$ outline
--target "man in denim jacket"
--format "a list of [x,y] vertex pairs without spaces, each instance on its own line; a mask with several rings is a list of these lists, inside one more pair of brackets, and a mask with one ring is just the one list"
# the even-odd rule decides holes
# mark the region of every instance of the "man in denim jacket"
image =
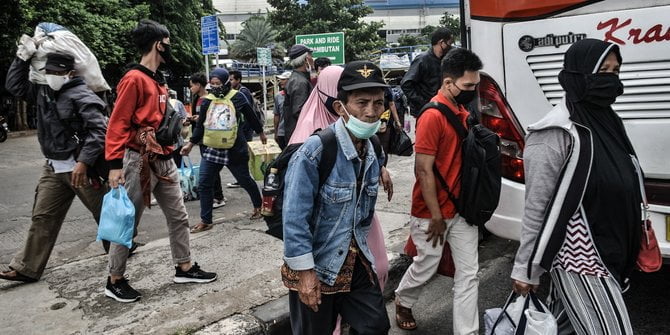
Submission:
[[289,290],[291,323],[293,334],[332,334],[338,314],[351,326],[353,334],[386,334],[390,327],[382,295],[374,269],[374,259],[366,242],[380,183],[380,169],[385,157],[377,157],[370,138],[377,132],[384,109],[384,82],[380,69],[370,62],[358,61],[347,64],[338,82],[338,98],[332,105],[341,118],[330,127],[335,133],[338,150],[334,167],[320,190],[318,167],[324,147],[319,137],[312,135],[292,157],[285,178],[283,217],[285,250],[282,277]]

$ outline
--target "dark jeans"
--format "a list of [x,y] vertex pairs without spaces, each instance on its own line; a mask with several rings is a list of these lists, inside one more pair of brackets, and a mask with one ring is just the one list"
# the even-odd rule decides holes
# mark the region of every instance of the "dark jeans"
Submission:
[[372,276],[376,282],[372,283],[362,263],[357,259],[354,269],[350,293],[321,294],[321,303],[318,307],[318,312],[313,311],[300,301],[298,291],[289,291],[290,316],[293,335],[309,335],[332,334],[334,330],[338,314],[342,316],[342,321],[350,325],[349,334],[379,335],[388,333],[390,325],[381,290],[376,276]]
[[[220,175],[217,173],[215,177],[215,179],[212,186],[213,186],[213,199],[219,200],[223,200],[224,198],[223,192]],[[200,150],[201,157],[203,156],[204,148],[205,147],[201,145],[199,146]]]
[[[212,214],[214,194],[214,189],[217,177],[220,178],[220,172],[224,165],[211,162],[203,158],[200,163],[199,185],[201,213],[201,219],[204,224],[212,224]],[[230,162],[227,166],[230,171],[243,189],[248,193],[253,204],[254,208],[260,208],[262,204],[262,198],[257,184],[250,174],[248,166],[248,159],[238,162]],[[220,180],[218,184],[220,187]]]

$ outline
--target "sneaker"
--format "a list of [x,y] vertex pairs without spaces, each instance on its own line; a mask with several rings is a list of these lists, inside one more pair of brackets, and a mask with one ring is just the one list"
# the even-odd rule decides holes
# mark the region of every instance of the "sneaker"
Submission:
[[223,200],[214,199],[213,204],[213,208],[215,209],[226,205],[226,204],[225,200],[221,199]]
[[233,182],[235,183],[227,183],[227,188],[239,188],[241,187],[238,182]]
[[150,202],[151,206],[155,206],[159,204],[158,203],[157,200],[153,197],[152,197]]
[[105,290],[105,294],[106,296],[114,299],[119,302],[128,303],[137,301],[141,298],[141,294],[130,286],[126,278],[122,278],[116,281],[113,285],[109,276]]
[[173,281],[176,283],[207,283],[215,281],[217,278],[217,274],[213,272],[206,272],[201,270],[197,262],[192,265],[192,268],[185,272],[178,266],[175,267],[176,271]]

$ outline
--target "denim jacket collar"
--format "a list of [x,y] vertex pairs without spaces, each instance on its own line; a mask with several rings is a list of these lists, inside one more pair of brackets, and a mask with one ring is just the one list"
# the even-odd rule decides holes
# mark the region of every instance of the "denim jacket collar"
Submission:
[[[341,116],[336,122],[334,127],[335,129],[336,137],[345,156],[350,161],[358,157],[358,153],[356,149],[348,131],[345,126],[344,120]],[[374,160],[374,156],[375,152],[370,140],[365,140],[367,148],[366,161]]]

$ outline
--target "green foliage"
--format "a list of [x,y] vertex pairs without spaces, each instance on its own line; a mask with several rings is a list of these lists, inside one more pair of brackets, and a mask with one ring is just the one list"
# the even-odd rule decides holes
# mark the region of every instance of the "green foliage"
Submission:
[[121,76],[126,64],[139,61],[139,57],[131,41],[130,32],[141,18],[150,18],[166,25],[171,32],[171,39],[174,61],[169,67],[173,76],[180,77],[201,70],[204,64],[200,52],[200,17],[214,13],[211,0],[165,0],[159,1],[135,0],[10,0],[0,2],[0,19],[4,26],[0,37],[0,63],[2,67],[2,81],[16,50],[16,42],[23,33],[33,36],[36,25],[41,22],[53,22],[64,26],[78,36],[91,50],[96,56],[105,77],[111,86],[115,86]]
[[374,11],[365,5],[363,0],[332,0],[310,1],[300,5],[297,0],[268,0],[268,2],[275,10],[269,13],[269,20],[278,31],[277,40],[288,46],[295,44],[295,35],[334,32],[343,31],[345,36],[345,60],[350,61],[368,58],[370,53],[386,45],[377,32],[384,24],[380,22],[365,23],[361,19]]
[[211,0],[165,0],[157,1],[135,0],[136,3],[147,3],[150,7],[150,18],[167,26],[171,34],[170,41],[172,46],[173,62],[166,66],[167,72],[174,78],[182,78],[196,72],[201,71],[204,67],[204,60],[201,53],[200,20],[202,16],[212,15],[215,11]]
[[402,34],[398,39],[398,46],[413,46],[418,45],[429,44],[429,40],[427,42],[425,36],[420,35],[416,35]]
[[443,16],[440,20],[440,25],[445,27],[449,29],[452,33],[455,41],[459,41],[460,39],[460,19],[458,16],[445,12]]
[[231,47],[231,55],[236,58],[250,62],[256,62],[256,48],[261,47],[268,47],[273,46],[271,49],[272,57],[281,59],[286,53],[286,51],[281,44],[275,44],[278,33],[272,26],[265,16],[259,15],[253,15],[241,24],[243,28],[235,41]]

